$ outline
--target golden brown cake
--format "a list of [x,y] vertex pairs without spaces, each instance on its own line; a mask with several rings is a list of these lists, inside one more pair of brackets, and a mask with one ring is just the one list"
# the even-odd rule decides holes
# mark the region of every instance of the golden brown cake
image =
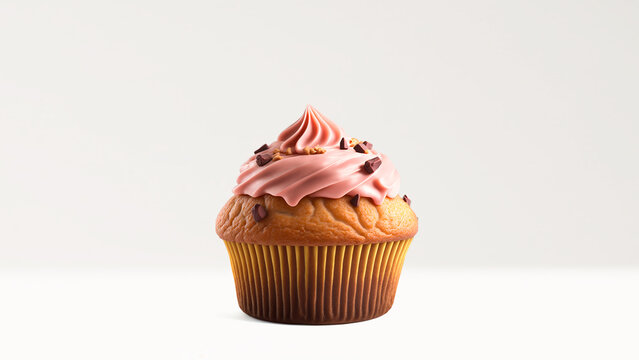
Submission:
[[388,158],[374,150],[371,143],[343,136],[342,130],[309,105],[302,117],[281,134],[276,142],[260,147],[242,167],[234,195],[223,207],[216,220],[216,231],[225,242],[231,261],[239,306],[248,315],[268,321],[308,324],[330,324],[354,322],[375,318],[387,312],[392,306],[405,254],[417,229],[418,223],[407,196],[398,197],[399,175]]
[[[361,199],[357,208],[350,203],[352,196],[346,196],[339,199],[317,198],[303,198],[297,206],[291,207],[281,198],[266,194],[256,198],[245,195],[234,195],[225,205],[219,213],[216,223],[216,231],[221,238],[227,241],[242,242],[251,244],[272,245],[276,239],[278,245],[303,245],[308,246],[331,245],[358,245],[402,240],[413,237],[417,231],[417,217],[405,201],[398,197],[384,199],[381,205],[376,205],[367,199]],[[268,209],[269,216],[262,221],[256,222],[251,211],[257,203]]]

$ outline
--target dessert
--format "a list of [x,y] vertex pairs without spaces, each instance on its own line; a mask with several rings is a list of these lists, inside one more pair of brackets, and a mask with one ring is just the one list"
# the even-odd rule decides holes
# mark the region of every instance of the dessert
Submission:
[[231,262],[239,306],[248,315],[268,321],[308,324],[330,324],[360,321],[381,316],[391,308],[405,255],[419,224],[407,196],[399,196],[399,174],[388,157],[378,152],[371,142],[346,136],[341,128],[309,105],[300,119],[283,131],[274,142],[257,147],[253,154],[241,167],[234,194],[222,208],[216,220],[216,231],[225,243]]

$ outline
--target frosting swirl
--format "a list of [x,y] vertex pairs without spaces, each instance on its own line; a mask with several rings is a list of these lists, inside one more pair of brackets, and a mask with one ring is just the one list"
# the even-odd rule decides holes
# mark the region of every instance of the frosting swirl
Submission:
[[311,106],[308,105],[303,114],[298,120],[278,135],[278,141],[281,141],[281,149],[285,150],[290,146],[295,153],[303,153],[304,148],[318,146],[323,147],[338,146],[343,134],[342,129]]
[[[241,167],[236,187],[232,190],[236,194],[244,194],[256,197],[268,194],[281,197],[291,206],[296,206],[304,196],[315,197],[340,198],[346,195],[371,198],[375,204],[380,205],[385,197],[395,197],[398,193],[400,181],[398,172],[388,157],[372,149],[368,149],[368,153],[357,152],[351,147],[340,149],[340,142],[344,135],[342,129],[309,105],[301,117],[279,135],[278,140],[270,144],[268,148],[250,157]],[[281,159],[270,161],[263,166],[257,166],[256,157],[273,154],[275,148],[282,151]],[[363,166],[366,161],[377,157],[381,158],[381,166],[369,174]],[[322,147],[325,152],[313,155],[306,154],[308,149],[317,146]],[[291,154],[284,153],[290,146]],[[347,144],[350,137],[345,137]]]

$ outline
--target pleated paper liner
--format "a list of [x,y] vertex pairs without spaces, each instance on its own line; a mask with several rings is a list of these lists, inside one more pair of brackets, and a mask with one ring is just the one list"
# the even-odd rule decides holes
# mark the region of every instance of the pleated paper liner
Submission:
[[225,241],[231,262],[239,306],[245,313],[256,318],[275,322],[309,324],[331,324],[355,322],[375,318],[387,312],[392,306],[405,255],[413,238],[399,241],[371,244],[335,246],[305,246],[259,245]]

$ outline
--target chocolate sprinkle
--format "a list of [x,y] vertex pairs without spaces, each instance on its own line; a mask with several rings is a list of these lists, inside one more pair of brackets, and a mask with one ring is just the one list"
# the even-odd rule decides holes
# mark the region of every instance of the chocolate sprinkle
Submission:
[[359,153],[366,153],[367,151],[366,147],[361,144],[361,143],[354,146],[354,150]]
[[340,142],[340,149],[343,150],[347,150],[349,147],[347,143],[346,144],[346,139],[344,138],[342,138]]
[[402,199],[410,206],[411,205],[411,201],[409,197],[406,195],[404,195]]
[[261,147],[254,151],[254,154],[256,154],[263,151],[268,149],[269,148],[267,144],[263,144]]
[[352,206],[357,207],[359,203],[360,197],[360,196],[361,195],[357,194],[349,200]]
[[254,218],[255,221],[258,222],[262,220],[267,216],[267,213],[266,208],[259,204],[256,204],[252,209],[252,214]]
[[256,156],[256,161],[258,166],[263,166],[265,165],[272,160],[273,157],[269,154],[260,154]]
[[381,164],[381,159],[378,157],[376,157],[366,161],[364,164],[364,170],[368,173],[370,174],[377,170]]
[[373,144],[367,141],[363,141],[362,143],[365,147],[366,145],[366,148],[371,149],[373,148]]

